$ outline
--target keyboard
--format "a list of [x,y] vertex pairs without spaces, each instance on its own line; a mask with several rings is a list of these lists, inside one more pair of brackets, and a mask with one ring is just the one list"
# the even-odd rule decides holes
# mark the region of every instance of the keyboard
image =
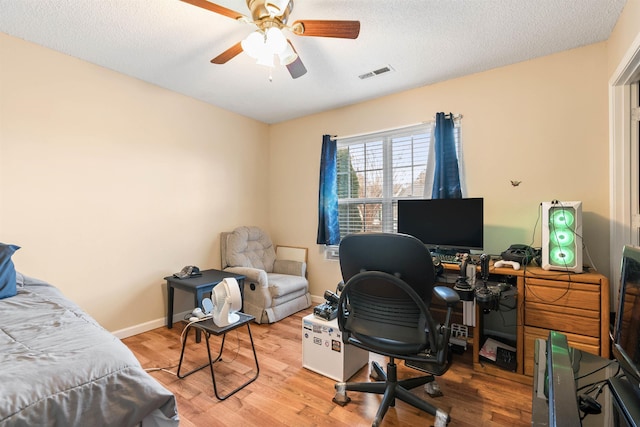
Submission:
[[455,255],[447,254],[436,253],[432,253],[432,256],[438,258],[443,263],[460,265],[461,263],[460,259]]

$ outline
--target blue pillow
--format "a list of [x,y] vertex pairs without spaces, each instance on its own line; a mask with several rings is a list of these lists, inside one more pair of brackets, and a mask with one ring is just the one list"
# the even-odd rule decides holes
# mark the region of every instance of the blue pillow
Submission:
[[21,247],[14,245],[7,245],[0,242],[0,299],[11,297],[16,295],[17,291],[16,284],[16,273],[14,265],[11,259],[12,255]]

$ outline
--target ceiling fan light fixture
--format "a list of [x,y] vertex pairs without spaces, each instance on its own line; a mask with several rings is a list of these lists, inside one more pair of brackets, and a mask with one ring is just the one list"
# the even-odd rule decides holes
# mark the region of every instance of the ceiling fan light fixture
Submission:
[[294,62],[298,57],[297,53],[295,52],[289,43],[287,43],[285,48],[283,52],[279,53],[278,55],[280,62],[281,65],[288,65]]
[[259,64],[273,67],[273,55],[285,55],[288,60],[294,61],[296,58],[290,59],[291,53],[295,54],[292,50],[281,30],[275,27],[271,27],[264,33],[259,30],[250,34],[241,42],[241,46],[244,52],[252,58],[258,60]]
[[254,31],[241,42],[241,46],[244,52],[249,56],[254,59],[258,59],[264,49],[265,45],[265,38],[263,34],[258,31]]
[[266,35],[265,48],[269,50],[274,54],[279,54],[285,51],[285,50],[288,45],[287,41],[285,37],[280,29],[275,27],[271,27],[266,31]]
[[270,52],[264,52],[264,53],[260,55],[257,59],[256,64],[272,68],[274,67],[274,54]]

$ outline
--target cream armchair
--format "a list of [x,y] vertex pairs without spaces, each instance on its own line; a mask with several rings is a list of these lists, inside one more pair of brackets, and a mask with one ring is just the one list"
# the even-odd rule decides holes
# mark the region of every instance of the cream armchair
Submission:
[[289,258],[281,254],[289,255],[294,253],[290,250],[277,251],[281,255],[276,257],[276,251],[268,234],[258,227],[250,226],[237,227],[233,232],[221,232],[221,262],[223,270],[246,276],[243,292],[243,311],[254,316],[257,323],[272,323],[310,306],[311,300],[308,283],[306,276],[306,249],[303,249],[305,255],[296,260],[281,258]]

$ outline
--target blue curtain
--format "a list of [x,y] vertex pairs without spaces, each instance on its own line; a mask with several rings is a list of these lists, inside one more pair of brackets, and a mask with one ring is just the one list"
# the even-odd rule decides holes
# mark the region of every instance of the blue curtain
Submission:
[[455,146],[454,125],[452,114],[447,114],[441,112],[436,114],[436,120],[434,132],[435,140],[435,167],[432,194],[432,199],[458,198],[462,197],[458,163]]
[[335,140],[331,139],[330,135],[323,135],[320,169],[319,196],[319,215],[318,224],[317,243],[325,245],[337,245],[340,241],[340,234],[338,218],[337,170],[337,144]]

